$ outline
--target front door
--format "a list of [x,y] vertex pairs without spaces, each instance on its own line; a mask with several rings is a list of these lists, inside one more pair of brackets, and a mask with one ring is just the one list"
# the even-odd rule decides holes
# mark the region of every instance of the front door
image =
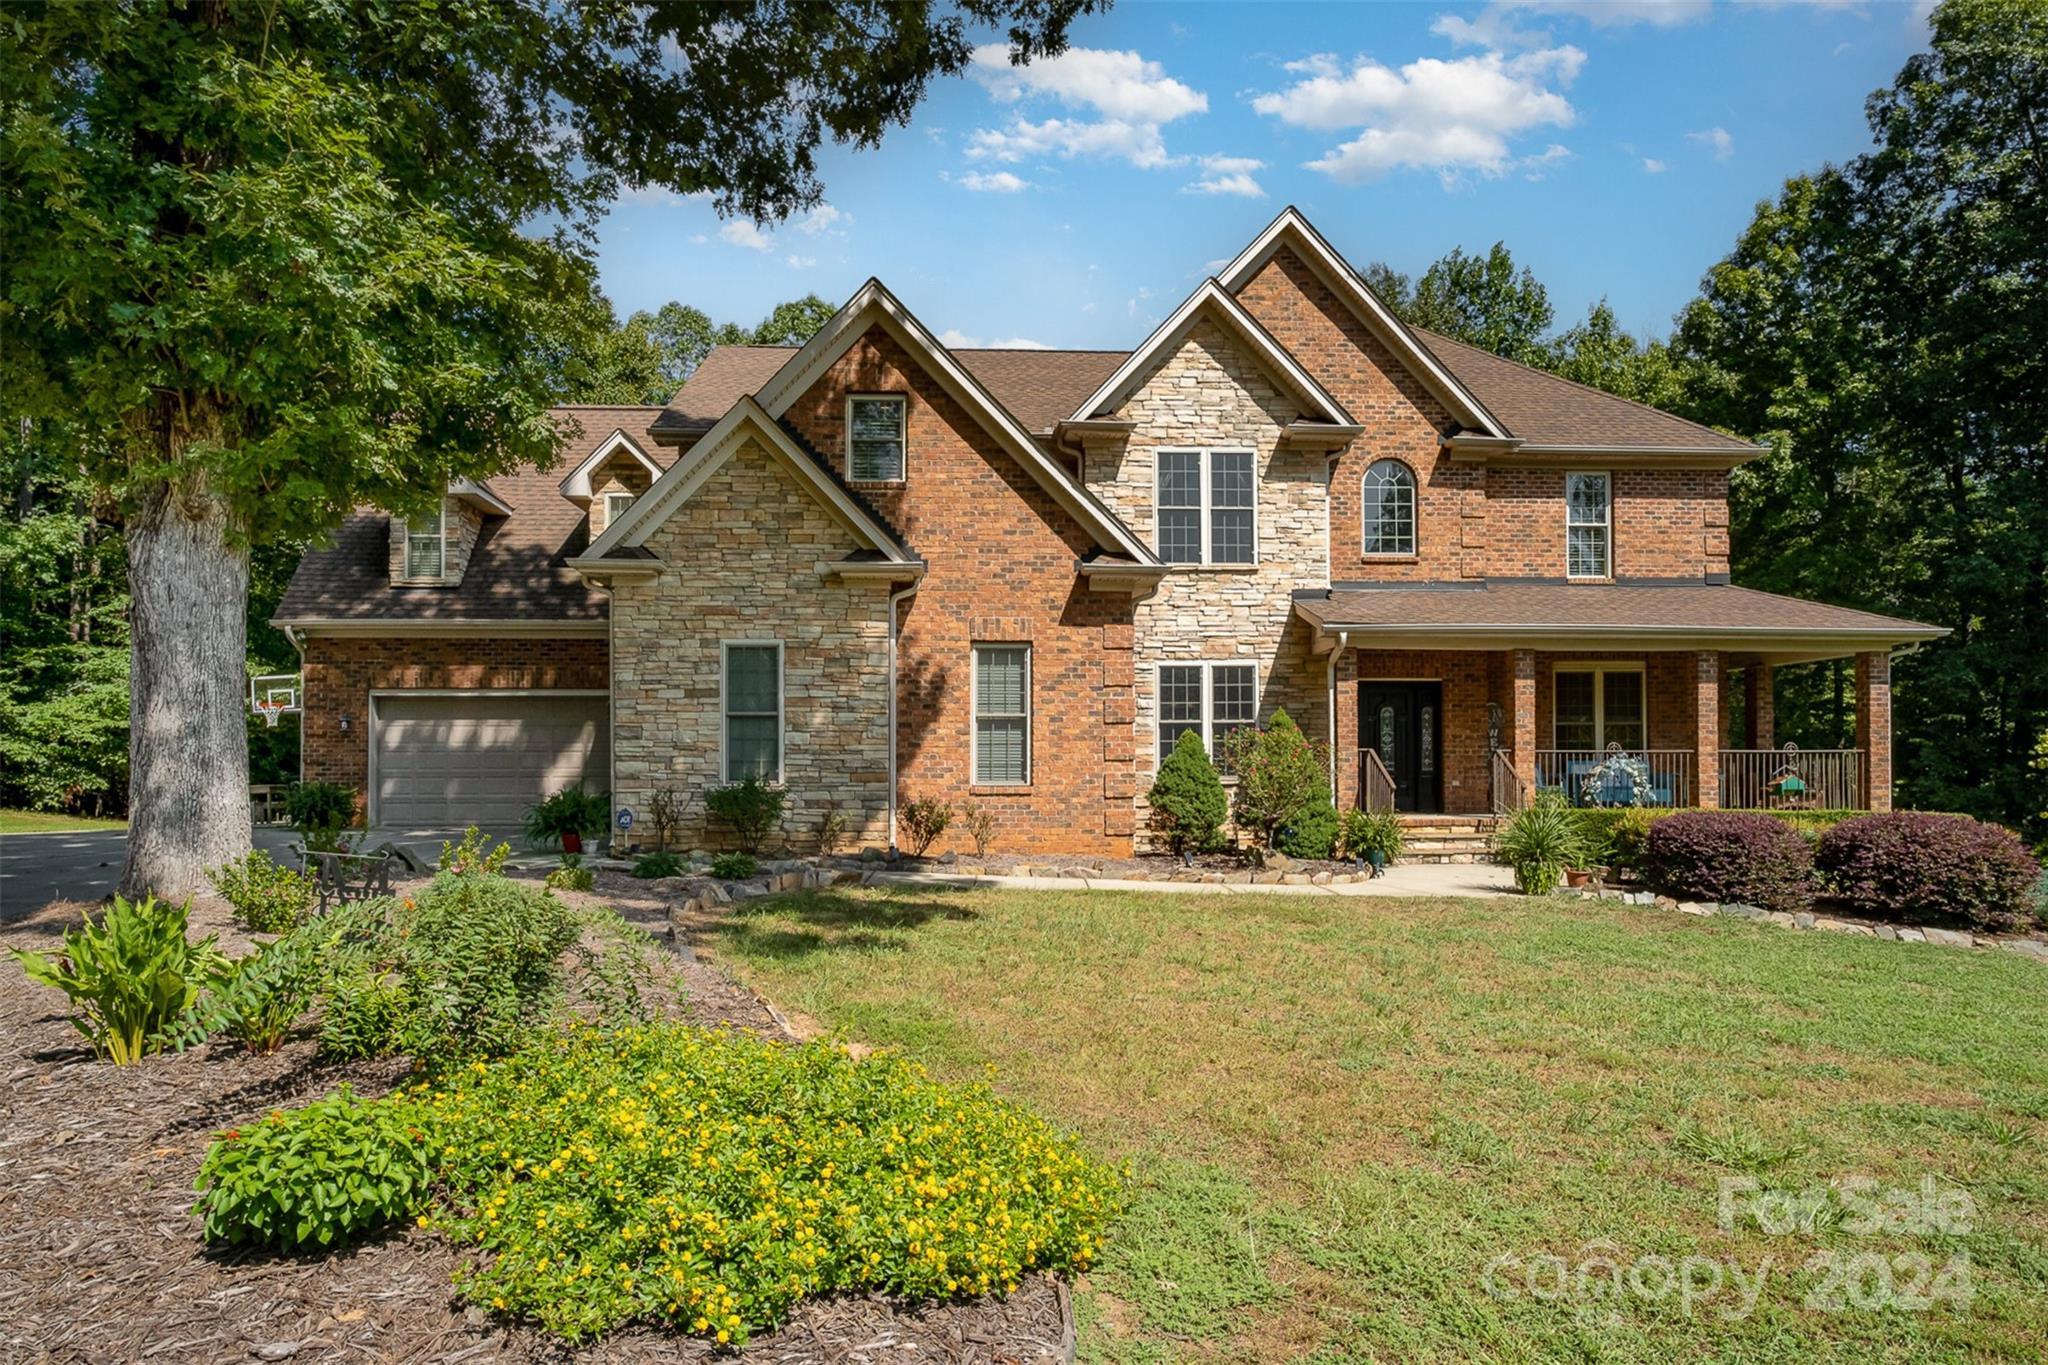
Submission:
[[1359,692],[1359,730],[1363,746],[1377,751],[1395,785],[1395,807],[1402,811],[1436,812],[1441,810],[1440,737],[1442,686],[1435,682],[1361,682]]

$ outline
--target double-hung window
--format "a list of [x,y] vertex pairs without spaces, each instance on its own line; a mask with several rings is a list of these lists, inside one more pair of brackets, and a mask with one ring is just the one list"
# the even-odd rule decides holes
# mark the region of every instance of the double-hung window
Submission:
[[848,479],[857,483],[892,483],[905,479],[907,400],[903,395],[853,395],[848,397],[846,418]]
[[1374,462],[1362,477],[1361,493],[1362,523],[1362,554],[1371,557],[1408,557],[1416,554],[1416,483],[1414,474],[1408,465],[1398,460],[1388,459]]
[[1221,761],[1221,743],[1229,733],[1256,724],[1258,700],[1256,665],[1231,663],[1163,664],[1159,670],[1159,755],[1162,763],[1184,732],[1197,732],[1212,760]]
[[730,784],[751,776],[770,783],[782,780],[782,650],[779,642],[745,641],[724,643],[721,686],[724,780]]
[[604,496],[604,524],[607,529],[616,523],[632,505],[636,495],[628,491],[609,491]]
[[1633,753],[1645,748],[1646,732],[1644,673],[1639,666],[1599,667],[1558,667],[1554,675],[1553,740],[1556,750],[1602,752],[1611,743]]
[[1567,578],[1605,579],[1611,576],[1611,479],[1608,473],[1573,472],[1566,475],[1567,533]]
[[1030,782],[1030,650],[1026,644],[979,644],[974,647],[973,712],[973,780],[976,785],[1024,785]]
[[438,579],[445,576],[445,507],[437,507],[432,513],[410,519],[406,524],[405,563],[406,576],[411,579]]
[[1156,499],[1159,555],[1168,564],[1253,564],[1256,560],[1256,482],[1255,453],[1241,450],[1167,450],[1158,452]]

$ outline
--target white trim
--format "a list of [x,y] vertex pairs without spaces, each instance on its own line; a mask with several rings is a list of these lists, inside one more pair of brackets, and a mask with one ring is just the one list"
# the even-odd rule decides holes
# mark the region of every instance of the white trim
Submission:
[[[1374,458],[1359,475],[1361,497],[1359,550],[1361,560],[1381,562],[1408,562],[1419,558],[1420,529],[1421,479],[1413,464],[1398,456],[1387,455]],[[1409,476],[1411,496],[1409,510],[1409,548],[1404,551],[1366,551],[1366,523],[1367,508],[1364,493],[1365,481],[1377,467],[1383,464],[1399,465]]]
[[1642,677],[1640,696],[1641,707],[1640,720],[1643,742],[1635,748],[1649,749],[1650,721],[1650,692],[1645,661],[1611,661],[1555,661],[1552,665],[1552,750],[1563,750],[1573,746],[1561,745],[1557,739],[1558,721],[1557,682],[1559,675],[1570,673],[1586,673],[1595,675],[1593,719],[1595,742],[1589,747],[1591,751],[1603,751],[1607,742],[1605,720],[1605,675],[1609,673],[1634,673]]
[[480,481],[465,478],[455,480],[448,486],[449,495],[470,500],[479,504],[486,510],[502,517],[514,515],[512,507]]
[[[721,641],[720,668],[718,694],[719,741],[718,746],[718,770],[720,785],[730,785],[744,778],[734,778],[729,772],[727,747],[729,715],[725,705],[730,651],[734,648],[773,648],[776,652],[776,769],[769,782],[779,786],[784,784],[786,769],[786,704],[785,683],[786,651],[780,639],[736,639]],[[750,712],[746,716],[758,717],[760,713]]]
[[[366,754],[364,801],[366,829],[375,830],[379,825],[377,760],[379,751],[377,737],[381,722],[378,705],[380,700],[395,697],[555,697],[572,698],[605,697],[607,701],[607,746],[612,744],[610,729],[612,705],[610,689],[522,688],[370,688],[366,694],[366,713],[364,717]],[[613,753],[607,748],[607,778],[615,776],[610,766]],[[302,780],[304,755],[302,751],[301,762]]]
[[[1616,551],[1614,531],[1614,482],[1611,470],[1564,470],[1565,552],[1566,579],[1571,582],[1601,583],[1611,581],[1616,575]],[[1571,534],[1574,529],[1588,528],[1596,525],[1604,532],[1603,554],[1604,571],[1597,574],[1576,574],[1571,571]],[[1603,504],[1603,522],[1574,522],[1571,494],[1572,481],[1576,478],[1599,478],[1605,489]]]
[[273,618],[271,624],[309,638],[401,637],[412,638],[494,636],[510,638],[554,637],[605,638],[608,632],[606,619],[570,620],[534,618],[523,619],[429,618]]
[[[1033,780],[1033,720],[1035,712],[1033,690],[1033,651],[1030,641],[975,640],[970,642],[970,753],[969,786],[991,787],[1029,788]],[[979,767],[979,685],[980,652],[985,649],[1021,650],[1024,656],[1024,666],[1021,716],[1024,736],[1024,768],[1021,780],[1015,782],[982,780]],[[1016,719],[1020,717],[1005,714],[990,717],[994,719]]]
[[1218,276],[1221,286],[1236,295],[1285,243],[1294,245],[1303,259],[1351,304],[1354,312],[1381,334],[1382,339],[1451,410],[1464,425],[1498,438],[1513,439],[1504,426],[1459,382],[1370,289],[1343,258],[1330,246],[1297,209],[1289,205]]
[[1234,297],[1213,277],[1203,283],[1126,359],[1101,387],[1078,407],[1068,421],[1090,421],[1113,411],[1131,391],[1166,359],[1169,345],[1177,345],[1199,310],[1211,310],[1225,320],[1269,370],[1293,388],[1297,397],[1305,400],[1336,426],[1355,426],[1348,411],[1260,326]]
[[446,585],[450,579],[448,570],[447,497],[444,493],[437,506],[438,536],[440,547],[440,568],[434,575],[414,573],[410,546],[414,539],[413,518],[409,516],[400,518],[402,532],[401,560],[404,572],[399,581],[399,585]]
[[563,496],[580,503],[587,503],[592,499],[591,476],[622,449],[633,456],[653,480],[658,480],[664,471],[623,428],[616,428],[579,465],[563,478],[558,486]]
[[[848,390],[844,398],[842,468],[845,479],[858,486],[899,486],[908,482],[908,396],[901,392]],[[868,479],[858,477],[853,468],[853,405],[857,401],[894,403],[899,413],[898,468],[894,478]]]
[[755,398],[743,396],[699,442],[690,459],[677,461],[638,499],[618,523],[608,526],[579,559],[593,562],[624,546],[639,546],[681,506],[737,451],[750,431],[759,434],[765,447],[871,548],[895,563],[915,563],[888,530],[875,521],[847,492],[801,450]]
[[[1224,570],[1243,570],[1257,568],[1261,562],[1259,502],[1261,479],[1258,450],[1247,447],[1195,447],[1174,446],[1155,448],[1153,499],[1155,553],[1169,569],[1214,568]],[[1248,510],[1252,513],[1252,557],[1247,560],[1217,561],[1213,554],[1213,458],[1217,455],[1245,455],[1251,460],[1251,506]],[[1198,503],[1200,558],[1194,562],[1164,560],[1161,526],[1161,474],[1165,455],[1195,455],[1198,461]]]
[[[629,490],[613,489],[606,491],[602,500],[604,509],[605,521],[607,527],[627,510],[639,495]],[[623,498],[625,505],[618,511],[614,511],[614,504]]]
[[1149,565],[1158,563],[1151,553],[1092,493],[1082,486],[987,391],[878,280],[871,278],[810,341],[797,351],[757,395],[760,407],[776,420],[872,327],[878,327],[921,360],[949,395],[969,409],[1075,520],[1095,536],[1099,544]]
[[1227,658],[1209,660],[1161,659],[1153,662],[1153,716],[1152,771],[1156,773],[1166,754],[1163,736],[1168,721],[1164,714],[1163,671],[1172,668],[1189,668],[1199,670],[1201,678],[1200,689],[1201,715],[1199,730],[1205,750],[1214,764],[1220,764],[1220,758],[1215,751],[1214,730],[1214,670],[1218,668],[1249,668],[1253,674],[1253,701],[1251,718],[1242,724],[1258,725],[1265,682],[1258,660],[1249,658]]

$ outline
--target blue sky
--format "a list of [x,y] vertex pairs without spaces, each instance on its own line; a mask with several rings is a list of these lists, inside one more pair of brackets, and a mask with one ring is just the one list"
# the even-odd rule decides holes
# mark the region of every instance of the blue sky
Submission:
[[723,321],[754,322],[780,300],[813,291],[838,302],[875,274],[950,343],[1129,347],[1289,202],[1299,207],[1358,266],[1379,258],[1411,275],[1454,246],[1483,250],[1499,238],[1548,285],[1562,326],[1604,294],[1630,329],[1662,335],[1703,274],[1787,175],[1851,157],[1869,145],[1862,102],[1926,42],[1924,0],[1866,3],[1675,0],[1515,0],[1486,4],[1127,3],[1074,24],[1070,53],[1019,72],[991,49],[967,77],[936,82],[913,122],[871,153],[825,152],[826,204],[794,222],[764,227],[720,221],[706,202],[653,192],[623,199],[599,229],[601,281],[622,314],[680,299]]

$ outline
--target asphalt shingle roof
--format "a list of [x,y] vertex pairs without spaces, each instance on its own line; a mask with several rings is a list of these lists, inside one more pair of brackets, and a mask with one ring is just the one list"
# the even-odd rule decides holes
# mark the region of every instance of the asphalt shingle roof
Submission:
[[1732,585],[1682,584],[1561,584],[1487,583],[1482,586],[1449,585],[1331,590],[1325,597],[1305,593],[1296,599],[1299,613],[1326,628],[1418,627],[1603,629],[1656,628],[1742,631],[1779,629],[1816,632],[1896,632],[1904,639],[1944,633],[1937,628],[1868,612],[1786,597]]

